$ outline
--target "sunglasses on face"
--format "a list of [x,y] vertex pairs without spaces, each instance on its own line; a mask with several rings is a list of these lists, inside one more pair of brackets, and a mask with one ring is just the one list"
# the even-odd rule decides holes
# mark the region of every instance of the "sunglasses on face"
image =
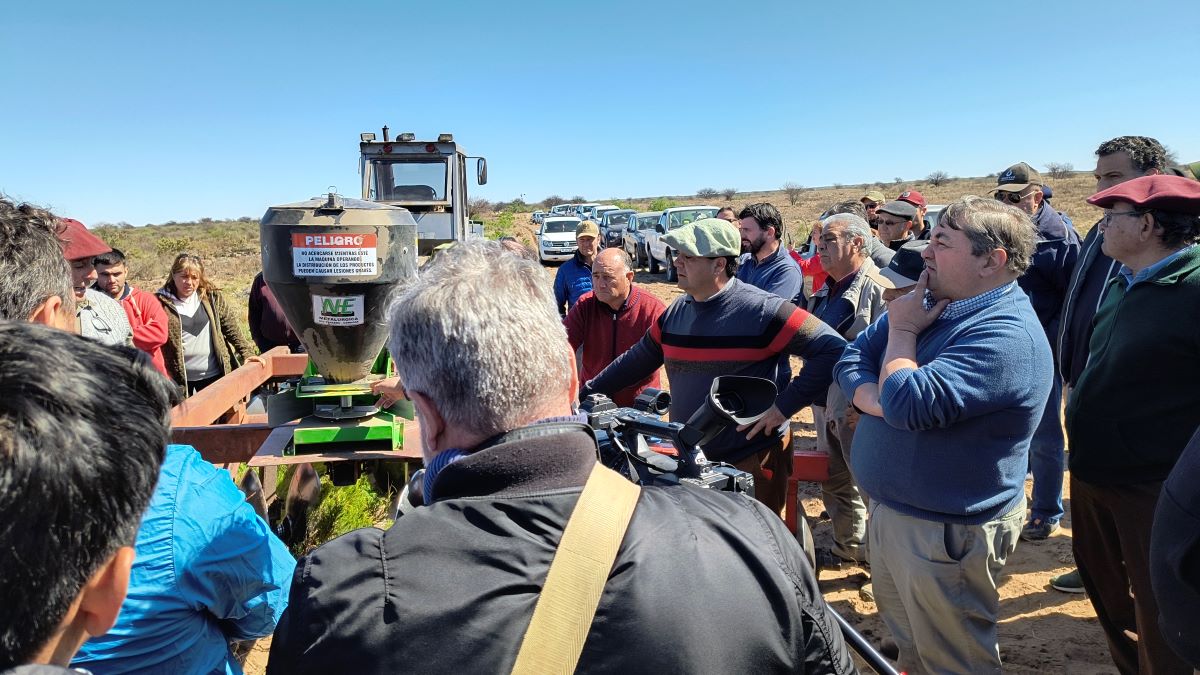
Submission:
[[1011,204],[1017,204],[1026,196],[1032,193],[1021,193],[1015,192],[997,191],[994,198],[998,201],[1002,201]]
[[868,202],[863,202],[865,208],[869,210],[873,209],[877,209],[880,205],[878,203]]

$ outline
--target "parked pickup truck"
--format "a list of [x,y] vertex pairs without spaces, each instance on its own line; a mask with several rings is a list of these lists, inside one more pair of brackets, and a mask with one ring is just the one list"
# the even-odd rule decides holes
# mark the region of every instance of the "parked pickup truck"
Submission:
[[667,282],[673,282],[677,280],[674,262],[677,252],[662,241],[662,236],[670,231],[701,219],[715,217],[720,208],[713,206],[702,205],[696,206],[673,207],[663,210],[655,227],[646,233],[646,245],[649,255],[649,271],[653,274],[659,273],[660,269],[665,267]]
[[573,256],[576,249],[576,228],[581,222],[579,218],[562,216],[546,216],[536,235],[539,261],[543,263],[550,262],[560,262],[568,260]]

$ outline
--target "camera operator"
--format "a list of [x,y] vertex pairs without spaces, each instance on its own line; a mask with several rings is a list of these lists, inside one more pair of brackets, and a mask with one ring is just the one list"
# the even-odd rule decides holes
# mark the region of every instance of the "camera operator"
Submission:
[[[663,238],[677,252],[678,285],[684,290],[641,340],[585,385],[586,390],[611,395],[664,365],[672,388],[671,421],[685,422],[704,401],[714,378],[721,375],[744,375],[773,379],[781,392],[774,407],[753,427],[728,429],[702,449],[709,460],[728,463],[754,474],[756,497],[778,514],[786,501],[786,481],[792,464],[788,448],[791,415],[817,400],[823,401],[832,379],[832,369],[847,344],[843,338],[816,317],[773,294],[735,279],[742,241],[726,222],[712,217],[672,231]],[[805,364],[793,380],[788,356],[800,356]]]
[[[398,293],[392,311],[390,350],[404,390],[418,411],[426,473],[423,506],[397,520],[389,530],[359,529],[315,549],[298,565],[288,607],[275,634],[267,673],[510,672],[528,656],[527,646],[537,643],[538,612],[555,597],[554,575],[576,550],[564,544],[598,492],[605,506],[626,506],[628,528],[614,537],[606,564],[594,565],[595,615],[557,617],[552,627],[577,626],[576,639],[548,643],[579,659],[565,669],[583,672],[854,672],[842,638],[795,540],[761,505],[743,496],[682,486],[637,488],[596,464],[597,446],[591,429],[572,410],[579,380],[547,280],[537,262],[504,249],[498,242],[470,241],[449,248]],[[733,228],[719,220],[732,242]]]

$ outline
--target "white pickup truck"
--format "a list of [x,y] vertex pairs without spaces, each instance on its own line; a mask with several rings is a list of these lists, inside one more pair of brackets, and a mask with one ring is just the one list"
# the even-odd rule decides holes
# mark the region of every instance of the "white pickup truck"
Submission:
[[563,216],[546,216],[536,235],[539,261],[543,263],[550,262],[561,262],[571,259],[576,249],[576,228],[581,222],[579,218]]
[[676,282],[675,256],[678,254],[661,239],[668,232],[701,219],[715,217],[720,208],[713,206],[701,205],[697,206],[673,207],[664,210],[654,228],[646,232],[646,244],[649,255],[649,271],[653,274],[660,273],[660,268],[665,267],[667,282]]

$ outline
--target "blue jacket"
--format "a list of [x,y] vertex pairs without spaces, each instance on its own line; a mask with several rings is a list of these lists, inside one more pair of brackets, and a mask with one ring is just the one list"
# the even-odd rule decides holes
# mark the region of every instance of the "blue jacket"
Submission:
[[1038,239],[1030,267],[1018,280],[1018,284],[1026,293],[1049,340],[1057,343],[1061,311],[1080,249],[1080,239],[1075,231],[1053,207],[1043,204],[1033,219],[1038,231]]
[[[869,497],[907,515],[939,522],[982,524],[1008,513],[1023,500],[1030,442],[1050,392],[1053,370],[1050,347],[1027,297],[1010,284],[998,299],[955,318],[940,317],[917,338],[916,359],[920,368],[898,370],[879,386],[884,418],[862,414],[855,432],[851,455],[852,473]],[[887,313],[856,337],[833,371],[847,398],[851,401],[858,386],[877,382],[888,340],[889,320]]]
[[231,640],[247,640],[272,634],[285,608],[296,562],[286,547],[254,512],[228,474],[205,461],[192,446],[169,445],[151,503],[136,537],[136,553],[127,596],[113,630],[84,644],[71,664],[101,675],[126,672],[172,674],[243,673],[226,644]]
[[[780,245],[777,251],[760,262],[750,252],[741,257],[736,275],[739,281],[746,283],[795,303],[796,298],[802,298],[803,282],[803,275],[797,262],[793,259],[784,246]],[[802,302],[797,306],[803,306]]]
[[591,267],[585,263],[577,250],[573,257],[560,266],[555,277],[554,288],[556,302],[560,315],[564,316],[584,294],[592,290]]

